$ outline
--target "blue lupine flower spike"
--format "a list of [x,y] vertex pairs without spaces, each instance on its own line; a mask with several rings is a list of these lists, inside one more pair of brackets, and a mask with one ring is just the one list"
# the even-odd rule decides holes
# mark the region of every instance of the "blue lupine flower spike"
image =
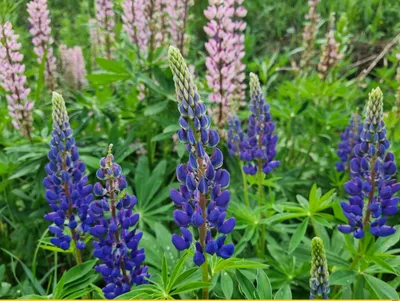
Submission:
[[361,132],[363,128],[363,125],[361,121],[361,117],[357,114],[353,114],[350,120],[349,124],[344,131],[344,132],[340,134],[341,141],[338,145],[338,149],[337,154],[341,161],[336,163],[336,168],[338,172],[343,172],[350,169],[349,165],[351,160],[354,156],[354,145],[361,143],[360,136]]
[[[43,216],[47,220],[53,222],[53,225],[49,226],[49,231],[56,236],[50,239],[51,243],[64,250],[69,249],[72,240],[76,248],[76,254],[77,264],[82,262],[79,250],[85,248],[85,244],[82,238],[82,234],[87,231],[88,227],[87,211],[89,203],[91,202],[93,197],[91,191],[93,186],[87,185],[88,179],[85,175],[85,164],[79,160],[79,155],[70,126],[68,116],[63,98],[60,94],[53,92],[52,98],[53,112],[53,123],[52,138],[50,142],[50,150],[48,154],[49,163],[46,165],[45,169],[47,176],[44,178],[43,183],[46,189],[46,200],[53,211]],[[69,227],[69,231],[65,230]]]
[[279,161],[274,160],[276,153],[276,147],[278,136],[274,134],[275,126],[271,119],[270,108],[266,102],[262,92],[258,77],[254,73],[250,73],[250,92],[251,96],[250,109],[251,113],[249,117],[248,124],[247,138],[245,142],[244,147],[241,151],[240,159],[248,162],[248,165],[244,166],[243,170],[246,174],[255,175],[260,168],[264,174],[268,174],[275,168],[279,166]]
[[232,113],[228,118],[228,124],[227,145],[230,156],[233,156],[240,157],[240,152],[244,149],[245,143],[245,135],[241,127],[241,123],[238,117],[235,113]]
[[[395,233],[395,228],[390,226],[386,225],[389,216],[395,215],[398,211],[397,205],[400,199],[396,195],[400,190],[400,183],[396,183],[395,176],[397,171],[397,167],[394,161],[394,154],[388,151],[390,144],[386,137],[386,133],[385,124],[383,120],[383,95],[379,87],[370,92],[363,129],[360,135],[361,142],[354,147],[354,153],[355,157],[350,161],[350,170],[352,179],[343,186],[349,195],[349,203],[343,201],[341,204],[344,214],[348,221],[348,225],[341,225],[337,228],[344,233],[353,233],[354,237],[358,239],[364,237],[365,230],[369,228],[370,232],[375,236],[380,236],[384,237]],[[367,207],[364,211],[364,201],[367,200]]]
[[137,202],[135,195],[130,196],[126,191],[127,185],[125,177],[122,173],[121,166],[114,162],[114,158],[111,152],[112,145],[110,145],[108,155],[100,160],[100,167],[95,174],[100,181],[94,185],[94,193],[98,198],[91,203],[88,213],[92,222],[92,226],[89,230],[90,234],[96,238],[93,244],[94,248],[94,256],[100,259],[103,263],[95,267],[96,271],[100,273],[107,285],[102,289],[105,297],[108,299],[113,299],[118,296],[129,291],[134,284],[139,285],[147,282],[146,280],[149,276],[148,271],[148,267],[143,265],[145,258],[145,254],[144,249],[139,249],[138,246],[142,236],[143,232],[138,232],[136,226],[139,219],[139,213],[133,213],[133,209]]
[[328,295],[330,291],[328,280],[329,276],[328,266],[324,248],[322,240],[318,237],[314,237],[312,240],[312,255],[310,285],[310,299],[315,299],[321,297],[324,299],[328,299]]
[[[188,249],[193,244],[193,234],[187,229],[191,225],[199,230],[199,242],[195,243],[196,251],[193,259],[196,265],[201,265],[206,261],[205,253],[214,254],[222,258],[230,258],[235,250],[233,244],[224,244],[227,235],[232,231],[236,224],[235,218],[226,219],[226,212],[230,199],[229,191],[225,189],[229,186],[230,176],[227,170],[221,168],[223,164],[223,156],[221,150],[215,147],[219,144],[219,136],[217,131],[210,129],[211,120],[206,113],[206,106],[200,98],[190,72],[178,49],[171,46],[169,50],[169,62],[174,78],[178,102],[178,109],[181,115],[179,121],[181,128],[178,132],[178,136],[181,142],[185,143],[189,154],[189,160],[187,164],[180,164],[176,170],[177,179],[181,183],[179,190],[171,189],[170,197],[180,209],[174,211],[174,220],[181,229],[182,236],[173,233],[172,242],[178,250]],[[207,155],[210,148],[212,155]]]

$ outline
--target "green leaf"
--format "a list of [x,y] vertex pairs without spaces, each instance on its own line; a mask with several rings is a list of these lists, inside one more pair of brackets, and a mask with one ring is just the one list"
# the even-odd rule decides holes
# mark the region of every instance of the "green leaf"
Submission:
[[0,266],[0,282],[3,281],[5,273],[6,268],[4,264],[3,264],[1,265]]
[[339,285],[343,286],[345,285],[349,285],[353,283],[357,274],[355,271],[341,270],[340,270],[333,272],[329,277],[329,284],[332,285]]
[[144,115],[147,116],[152,116],[158,114],[162,112],[167,108],[168,102],[169,101],[164,101],[159,103],[158,103],[148,106],[147,107],[144,112]]
[[375,293],[379,299],[387,299],[398,300],[399,296],[395,289],[386,282],[367,274],[364,274],[364,277],[369,285]]
[[63,275],[61,278],[58,282],[53,292],[54,299],[61,299],[62,294],[64,289],[66,273],[65,271]]
[[266,223],[269,224],[275,223],[283,221],[290,219],[303,217],[309,215],[305,212],[301,212],[299,213],[281,213],[273,215],[273,216],[266,219]]
[[179,260],[176,264],[173,270],[169,279],[167,287],[167,291],[170,291],[172,287],[174,287],[175,284],[177,279],[179,276],[183,266],[188,256],[188,252],[186,252]]
[[92,83],[95,85],[105,85],[113,83],[118,81],[130,79],[130,75],[128,74],[107,73],[95,73],[97,74],[93,74],[87,75],[87,79]]
[[287,284],[285,284],[279,289],[275,295],[274,299],[277,300],[291,300],[292,298],[292,293],[289,285]]
[[31,294],[29,295],[21,296],[21,297],[17,299],[21,300],[46,300],[50,299],[46,296],[44,296],[33,294]]
[[296,195],[296,198],[297,200],[303,208],[308,210],[309,208],[309,204],[307,199],[300,195]]
[[166,133],[162,133],[155,136],[151,139],[151,142],[155,142],[164,140],[169,139],[171,139],[173,135],[173,133],[172,132],[168,132]]
[[311,189],[309,195],[309,204],[311,212],[315,212],[318,206],[318,191],[317,186],[318,185],[314,184]]
[[236,275],[237,275],[237,279],[239,283],[239,289],[247,299],[252,300],[250,299],[254,299],[254,293],[256,290],[253,283],[246,278],[239,270]]
[[166,288],[168,284],[168,266],[165,254],[164,255],[162,261],[162,267],[161,271],[163,283],[164,287]]
[[195,273],[200,271],[199,270],[197,267],[195,267],[190,269],[189,269],[185,271],[181,274],[180,274],[178,278],[176,279],[175,284],[171,289],[175,288],[178,286],[179,286],[185,282],[189,281],[191,276]]
[[297,248],[301,241],[303,239],[306,232],[309,220],[308,216],[307,218],[305,218],[303,222],[299,224],[296,230],[292,236],[290,241],[289,244],[289,251],[288,249],[289,254],[291,253]]
[[65,277],[65,284],[67,284],[77,280],[84,277],[87,274],[92,271],[96,263],[96,260],[90,260],[76,266],[67,271]]
[[260,269],[258,269],[257,274],[257,292],[260,299],[272,299],[272,289],[270,281],[268,277],[264,271]]
[[129,75],[129,71],[125,68],[125,66],[122,62],[118,62],[113,60],[109,60],[105,58],[96,58],[96,62],[98,66],[102,68],[104,70],[113,73],[121,74],[125,74]]
[[264,269],[268,267],[269,266],[258,262],[247,260],[236,258],[231,258],[229,259],[220,261],[216,266],[213,272],[213,274],[214,274],[220,271],[228,269],[244,269],[259,268]]
[[209,282],[193,282],[189,283],[179,287],[171,293],[171,295],[175,295],[191,291],[197,290],[202,288],[211,286],[211,283]]
[[225,272],[222,272],[221,275],[221,288],[226,299],[231,299],[233,292],[233,281],[229,274]]
[[375,264],[379,266],[389,273],[391,273],[395,275],[399,276],[399,272],[396,269],[383,259],[375,256],[371,256],[373,257],[368,257],[368,259],[372,260]]
[[375,253],[383,253],[390,249],[393,246],[399,242],[400,238],[400,226],[396,226],[396,230],[395,234],[392,235],[387,237],[382,237],[378,238],[375,244]]

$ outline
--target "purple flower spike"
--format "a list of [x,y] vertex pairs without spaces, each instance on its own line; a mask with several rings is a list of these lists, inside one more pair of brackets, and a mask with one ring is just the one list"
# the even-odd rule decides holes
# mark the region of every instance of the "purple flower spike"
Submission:
[[[400,183],[396,183],[394,177],[397,171],[397,166],[394,161],[394,154],[388,151],[390,144],[386,137],[386,133],[385,124],[383,120],[383,95],[379,87],[371,91],[368,102],[366,116],[360,135],[358,143],[354,147],[354,156],[350,161],[348,165],[350,169],[351,180],[344,184],[345,191],[349,194],[348,203],[342,202],[341,204],[344,214],[348,221],[348,225],[341,225],[337,228],[344,234],[353,233],[354,237],[359,239],[365,236],[365,229],[368,225],[371,235],[385,237],[395,233],[395,228],[386,225],[389,216],[397,214],[399,198],[394,195],[400,190]],[[342,160],[341,164],[348,161],[350,152],[348,138],[345,138],[347,142],[343,142],[340,155]],[[358,127],[351,124],[342,138],[345,141],[344,136],[353,136],[353,140],[357,137]],[[364,209],[364,203],[367,199],[367,207]],[[354,134],[349,133],[355,130]],[[354,129],[349,129],[352,125]]]
[[[93,198],[91,191],[93,186],[87,185],[88,179],[84,176],[85,168],[84,163],[79,160],[78,150],[75,143],[69,123],[69,119],[62,96],[53,91],[53,128],[48,157],[50,161],[46,166],[47,177],[42,181],[46,189],[45,197],[53,212],[47,213],[43,218],[56,224],[49,227],[49,231],[57,237],[50,239],[54,245],[64,250],[69,249],[71,241],[73,240],[77,248],[82,249],[85,245],[81,238],[82,234],[88,230],[90,220],[88,216],[88,207]],[[65,227],[70,228],[72,237],[65,233]]]
[[[192,243],[192,234],[186,228],[190,225],[199,229],[199,241],[195,242],[196,251],[193,260],[196,265],[202,265],[206,260],[205,253],[218,255],[223,258],[228,258],[233,255],[234,248],[233,244],[224,245],[225,235],[232,232],[236,224],[234,217],[225,220],[226,212],[230,199],[229,191],[225,189],[229,186],[230,178],[229,172],[221,168],[223,164],[223,153],[217,148],[219,137],[218,132],[210,129],[210,121],[204,104],[201,100],[188,68],[178,49],[170,46],[169,53],[169,61],[174,77],[181,115],[179,121],[181,128],[178,134],[181,141],[185,143],[189,152],[189,162],[178,166],[176,170],[177,179],[181,184],[179,191],[171,189],[170,197],[181,210],[174,210],[174,220],[181,229],[183,236],[173,235],[172,242],[178,250],[188,249]],[[223,234],[216,242],[212,239],[211,232],[212,228],[216,234]]]
[[[345,129],[343,133],[340,134],[341,141],[338,145],[338,149],[337,154],[341,161],[336,163],[336,168],[338,172],[342,172],[349,169],[349,163],[352,169],[351,163],[351,159],[355,156],[353,150],[356,145],[361,143],[360,137],[363,127],[360,116],[357,114],[353,114],[350,120],[349,126]],[[357,160],[354,162],[356,163],[359,161]]]
[[274,135],[274,124],[271,120],[271,115],[269,110],[269,106],[266,102],[263,95],[257,75],[250,73],[250,89],[251,95],[250,110],[251,114],[248,123],[247,139],[239,144],[240,159],[248,162],[248,165],[243,167],[243,170],[246,174],[255,175],[259,169],[266,174],[270,173],[274,169],[279,166],[279,161],[273,161],[276,154],[277,135]]
[[[139,220],[139,213],[134,214],[133,209],[137,202],[136,197],[128,195],[125,190],[127,186],[126,181],[121,169],[120,165],[114,162],[114,158],[111,152],[112,145],[110,145],[108,155],[100,160],[100,168],[97,173],[98,177],[105,184],[96,183],[94,187],[95,194],[100,197],[91,203],[88,211],[90,218],[91,226],[89,231],[95,238],[94,245],[94,256],[100,259],[103,263],[95,267],[96,271],[100,273],[107,285],[103,288],[104,296],[108,299],[112,299],[129,291],[134,284],[139,285],[147,283],[146,279],[150,276],[147,271],[149,269],[143,263],[145,259],[144,249],[139,249],[138,246],[143,234],[142,232],[138,232],[136,227]],[[178,239],[176,245],[181,246],[190,238],[184,233],[184,238]]]

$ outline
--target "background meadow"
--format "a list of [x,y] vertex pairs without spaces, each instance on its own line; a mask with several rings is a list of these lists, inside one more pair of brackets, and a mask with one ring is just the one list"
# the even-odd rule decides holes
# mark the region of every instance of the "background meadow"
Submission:
[[[283,1],[261,0],[227,1],[223,4],[216,0],[97,0],[54,0],[14,1],[2,0],[0,6],[0,117],[0,298],[63,299],[93,298],[156,299],[230,299],[308,299],[315,288],[315,268],[324,265],[310,255],[319,253],[321,241],[325,247],[329,276],[329,299],[398,299],[400,288],[400,231],[385,237],[376,237],[367,232],[361,240],[340,232],[337,225],[349,224],[340,204],[349,197],[344,184],[350,180],[348,153],[338,156],[338,144],[345,139],[341,136],[351,119],[364,121],[369,92],[379,86],[383,94],[383,117],[394,157],[400,158],[400,2],[387,0],[289,0]],[[108,295],[103,289],[108,282],[95,267],[105,260],[96,255],[94,244],[102,235],[89,231],[80,238],[87,246],[81,251],[82,263],[78,267],[75,244],[63,248],[51,241],[50,222],[42,217],[52,211],[43,179],[47,176],[54,117],[64,118],[63,100],[54,100],[53,90],[63,97],[76,144],[90,184],[106,179],[97,172],[112,167],[98,164],[101,157],[108,162],[109,146],[126,179],[127,187],[120,192],[119,201],[134,195],[138,200],[132,211],[141,215],[135,225],[143,234],[139,246],[145,250],[146,284],[133,280],[125,294]],[[208,270],[197,266],[202,262],[194,243],[179,252],[172,242],[172,233],[181,234],[174,210],[179,209],[170,190],[180,188],[177,166],[182,163],[195,164],[182,140],[191,140],[177,134],[185,126],[179,118],[185,115],[176,108],[185,96],[179,80],[180,71],[192,78],[207,109],[201,114],[210,116],[212,129],[219,133],[219,148],[223,155],[223,167],[230,175],[228,206],[223,206],[227,221],[234,216],[237,225],[228,232],[226,242],[235,246],[232,256],[206,254]],[[281,162],[264,173],[246,174],[243,168],[248,163],[232,148],[233,116],[237,115],[245,136],[249,133],[249,108],[253,95],[264,94],[277,137],[275,160]],[[10,23],[21,46],[8,47],[5,38],[9,33]],[[178,47],[190,70],[176,68],[182,62],[174,51],[169,53],[169,45]],[[18,88],[9,83],[11,73],[26,76]],[[23,54],[12,58],[14,69],[8,67],[7,47]],[[393,214],[386,223],[399,230],[399,214]],[[190,228],[195,240],[199,236],[193,217]],[[210,158],[215,145],[209,141],[205,148]],[[319,272],[322,280],[318,287],[327,287],[326,274]],[[259,90],[249,73],[257,74],[260,84]],[[17,90],[24,93],[10,100]],[[344,158],[344,171],[337,165]],[[95,219],[90,226],[104,223]],[[219,37],[215,28],[223,32]],[[24,64],[24,69],[14,66]]]

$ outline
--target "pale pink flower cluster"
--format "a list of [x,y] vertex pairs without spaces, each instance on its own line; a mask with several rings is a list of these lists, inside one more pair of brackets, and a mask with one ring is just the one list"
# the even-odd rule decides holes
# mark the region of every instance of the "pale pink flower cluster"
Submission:
[[47,5],[47,0],[32,0],[27,5],[27,11],[29,15],[29,21],[31,25],[30,32],[32,36],[32,42],[34,46],[34,51],[38,58],[37,60],[40,65],[46,52],[45,77],[47,85],[50,90],[54,90],[56,87],[56,59],[53,53],[52,43],[54,42],[51,36],[51,32],[49,12]]
[[146,52],[151,34],[150,30],[148,26],[148,21],[146,17],[146,0],[125,0],[122,5],[123,11],[122,19],[123,23],[123,28],[129,36],[131,41],[137,46],[139,51],[138,54]]
[[181,7],[183,3],[191,0],[125,0],[122,5],[123,11],[122,22],[123,20],[123,28],[130,38],[131,41],[137,45],[139,51],[137,55],[146,57],[150,52],[163,45],[170,43],[169,39],[176,35],[173,29],[177,28],[175,21],[176,15],[174,11],[171,15],[173,5],[179,2],[178,6]]
[[65,44],[60,46],[61,61],[63,76],[68,85],[74,89],[80,89],[86,86],[87,84],[86,76],[87,72],[86,73],[85,63],[81,47],[75,46],[69,49]]
[[245,67],[241,61],[244,56],[244,39],[243,32],[246,27],[246,23],[241,20],[247,13],[246,9],[242,6],[243,0],[209,0],[209,6],[204,13],[209,22],[204,28],[205,32],[210,38],[205,47],[209,55],[206,59],[207,74],[206,76],[209,88],[213,89],[209,99],[212,102],[218,104],[213,115],[216,116],[216,123],[221,128],[225,125],[229,111],[230,101],[234,99],[243,99],[244,95],[243,89],[245,88],[243,82],[245,78],[244,73]]
[[93,69],[96,65],[96,59],[98,55],[100,50],[99,48],[104,44],[102,40],[101,39],[100,31],[97,25],[97,20],[95,19],[89,19],[89,31],[91,43],[91,56],[92,60],[91,64]]
[[335,36],[334,24],[335,20],[334,15],[331,15],[331,21],[330,28],[326,36],[326,44],[322,46],[322,52],[318,66],[319,76],[323,79],[325,79],[329,71],[343,56],[343,54],[339,52],[340,44],[336,41]]
[[320,16],[317,12],[317,6],[320,0],[308,0],[309,9],[309,13],[305,16],[306,22],[303,33],[303,41],[304,49],[302,54],[302,58],[300,62],[300,67],[308,66],[310,61],[313,56],[313,52],[314,42],[316,37],[317,27],[320,17]]
[[101,46],[104,50],[105,54],[108,59],[112,59],[113,44],[115,40],[115,35],[114,31],[115,23],[115,14],[113,10],[113,2],[109,0],[96,0],[95,6],[96,10],[96,18],[98,26],[100,29],[100,34],[101,36],[99,40],[102,44]]
[[185,34],[189,12],[189,9],[192,4],[192,0],[170,0],[167,4],[167,14],[169,18],[169,26],[171,37],[171,44],[175,46],[179,49],[182,54],[184,53],[184,47],[187,41],[186,40],[187,38]]
[[8,104],[9,115],[11,116],[13,125],[16,129],[20,130],[23,135],[28,136],[31,140],[32,126],[32,115],[33,103],[27,99],[31,89],[25,87],[26,80],[26,76],[24,75],[25,67],[22,61],[24,56],[20,53],[21,45],[17,40],[19,36],[14,33],[11,23],[7,21],[4,25],[0,25],[0,84],[7,93],[6,97]]

